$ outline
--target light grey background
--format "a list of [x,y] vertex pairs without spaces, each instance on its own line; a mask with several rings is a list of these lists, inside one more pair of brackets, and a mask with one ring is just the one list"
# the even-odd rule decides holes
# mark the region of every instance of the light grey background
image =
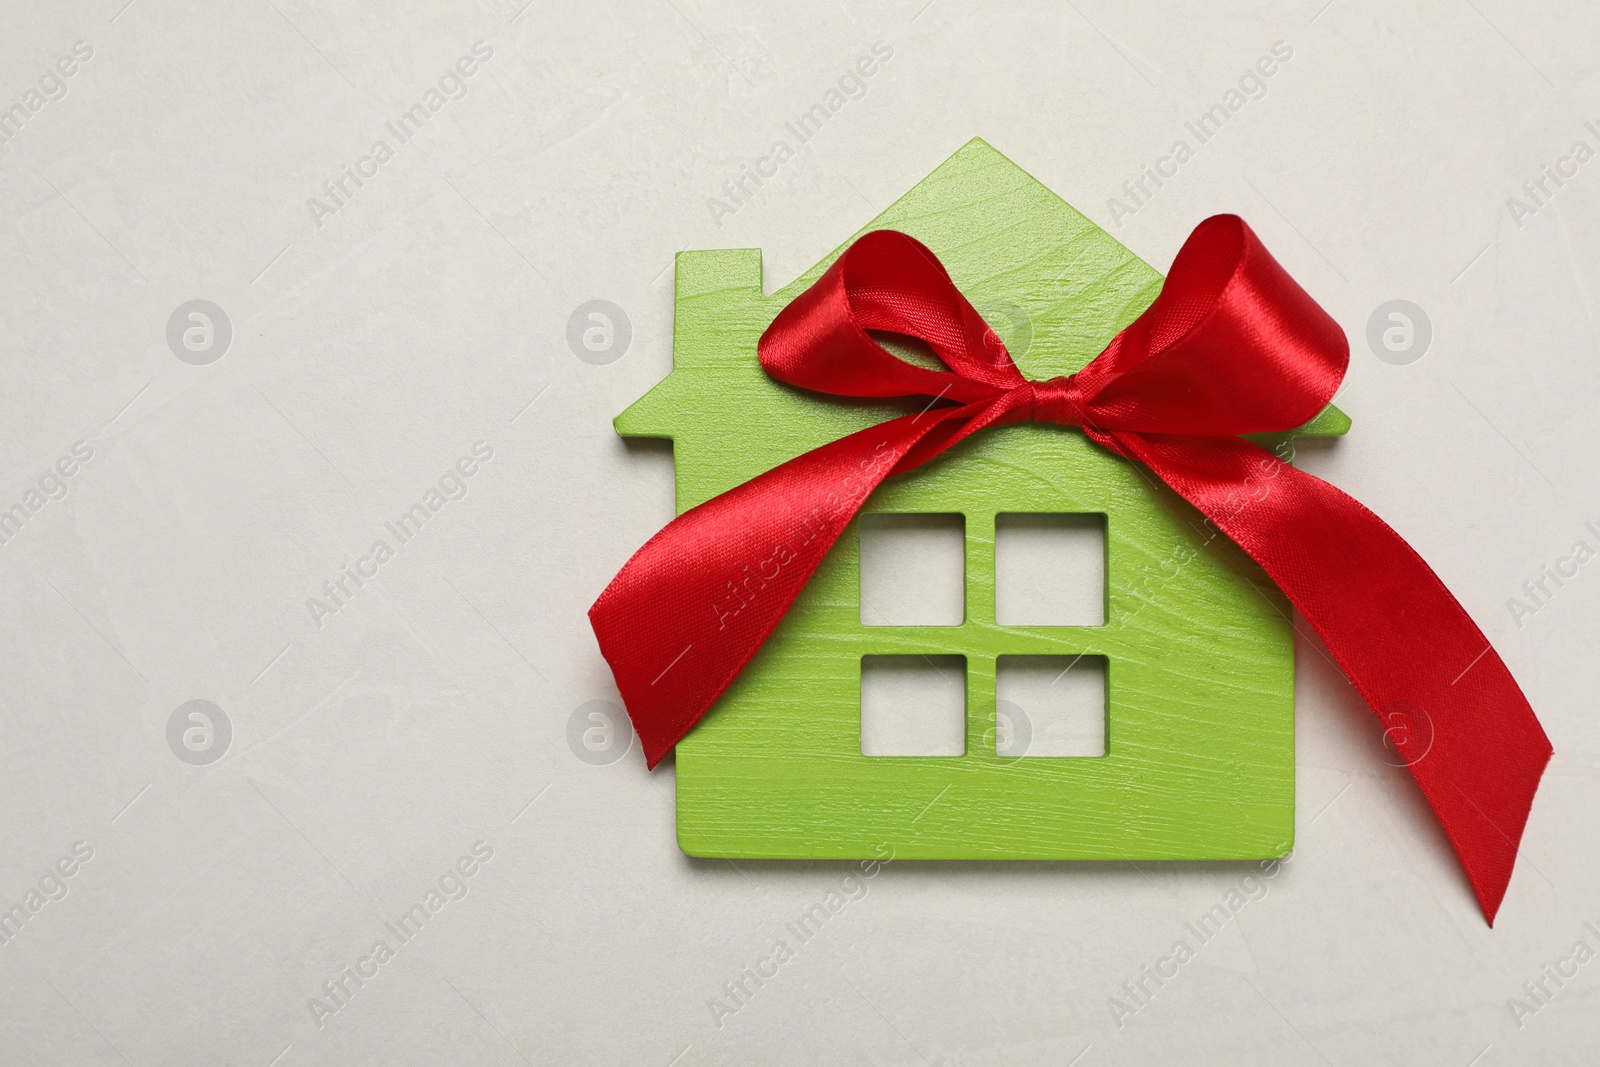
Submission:
[[[1508,1003],[1600,928],[1600,849],[1594,829],[1597,561],[1517,619],[1508,603],[1600,522],[1594,293],[1600,262],[1600,161],[1590,161],[1526,217],[1506,202],[1600,125],[1597,17],[1584,5],[1502,1],[980,5],[965,0],[769,5],[680,0],[574,5],[535,0],[5,2],[0,27],[0,107],[21,101],[28,118],[0,150],[0,505],[29,516],[0,549],[0,905],[46,900],[0,951],[0,1061],[22,1064],[666,1064],[1577,1063],[1600,1045],[1592,961],[1529,1015]],[[686,247],[763,247],[769,288],[798,274],[977,134],[1162,269],[1201,217],[1237,210],[1352,337],[1348,439],[1304,452],[1304,464],[1373,507],[1422,551],[1490,635],[1537,708],[1556,748],[1497,929],[1486,929],[1453,857],[1375,721],[1309,640],[1299,644],[1298,849],[1272,881],[1246,883],[1246,865],[921,865],[739,864],[686,860],[674,843],[671,767],[652,774],[603,710],[616,696],[583,614],[613,572],[671,513],[670,452],[622,445],[608,420],[669,370],[673,253]],[[1109,203],[1280,40],[1294,55],[1156,194],[1128,215]],[[880,40],[894,54],[746,204],[707,206]],[[465,489],[317,621],[307,604],[467,457]],[[309,1006],[440,881],[465,888],[329,1015]],[[1131,1017],[1112,1008],[1203,912],[1247,888],[1253,898]],[[1368,317],[1389,300],[1413,301],[1432,323],[1429,350],[1403,365],[1368,349]],[[233,335],[220,360],[184,361],[168,343],[168,318],[192,299],[223,308]],[[608,363],[568,346],[568,316],[591,299],[612,301],[632,326],[629,348]],[[408,145],[385,130],[481,41],[491,53]],[[793,956],[731,1015],[708,1004],[783,937]],[[231,726],[230,748],[207,764],[205,720],[168,721],[189,700],[212,701]],[[382,137],[394,154],[336,206],[322,192]],[[803,945],[784,926],[833,891],[846,903]],[[48,75],[79,40],[93,51],[58,93]],[[42,477],[78,443],[93,456],[59,484]]]

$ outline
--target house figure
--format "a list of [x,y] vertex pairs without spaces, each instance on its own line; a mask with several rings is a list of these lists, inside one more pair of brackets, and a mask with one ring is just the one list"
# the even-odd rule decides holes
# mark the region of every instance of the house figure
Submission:
[[[832,550],[777,630],[697,728],[676,747],[679,846],[695,856],[797,858],[930,858],[1226,859],[1286,856],[1294,833],[1294,656],[1291,606],[1253,562],[1147,471],[1097,448],[1073,428],[1023,423],[978,433],[928,465],[884,484]],[[863,229],[901,229],[927,244],[1007,346],[1024,375],[1038,380],[1080,369],[1157,296],[1162,276],[988,145],[975,139]],[[672,439],[680,513],[800,453],[927,403],[862,402],[813,395],[767,378],[757,362],[757,340],[780,309],[817,279],[845,245],[780,291],[764,294],[760,250],[688,251],[677,256],[673,372],[614,421],[621,435]],[[1344,433],[1349,420],[1332,406],[1296,433],[1259,442],[1285,455],[1294,438]],[[912,548],[911,571],[888,580],[862,560],[899,541]],[[917,569],[917,548],[954,555],[945,569]]]

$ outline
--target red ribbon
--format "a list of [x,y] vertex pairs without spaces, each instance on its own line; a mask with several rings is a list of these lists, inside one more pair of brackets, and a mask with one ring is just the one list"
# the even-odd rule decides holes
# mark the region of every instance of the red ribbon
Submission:
[[[1108,451],[1144,465],[1244,549],[1282,589],[1383,723],[1447,833],[1490,924],[1504,895],[1534,793],[1552,750],[1529,704],[1491,644],[1424,561],[1384,522],[1348,495],[1237,436],[1300,427],[1329,403],[1347,367],[1348,345],[1341,329],[1278,264],[1240,218],[1223,214],[1204,221],[1184,244],[1156,301],[1080,372],[1042,382],[1027,381],[928,248],[893,230],[866,233],[778,316],[759,341],[759,361],[772,377],[809,390],[852,397],[925,397],[952,402],[879,424],[806,453],[682,514],[639,550],[596,601],[589,617],[652,767],[696,724],[765,641],[841,532],[884,478],[913,470],[979,429],[1024,420],[1075,426]],[[873,329],[925,341],[950,370],[934,371],[902,361],[870,338]]]

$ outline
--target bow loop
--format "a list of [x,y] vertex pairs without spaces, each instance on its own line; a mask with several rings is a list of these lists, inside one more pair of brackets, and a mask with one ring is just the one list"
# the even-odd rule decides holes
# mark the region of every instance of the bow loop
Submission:
[[1348,365],[1348,343],[1341,328],[1281,267],[1239,216],[1218,214],[1201,223],[1184,244],[1155,303],[1081,373],[1088,396],[1085,424],[1105,430],[1204,436],[1224,436],[1289,430],[1306,423],[1331,402]]
[[[758,354],[763,368],[773,377],[793,385],[833,395],[863,397],[928,397],[964,403],[991,399],[1025,381],[997,337],[954,284],[943,266],[922,243],[903,233],[885,230],[867,233],[843,252],[816,283],[784,308],[759,341]],[[906,362],[883,347],[868,331],[899,335],[925,343],[950,370],[936,371]]]

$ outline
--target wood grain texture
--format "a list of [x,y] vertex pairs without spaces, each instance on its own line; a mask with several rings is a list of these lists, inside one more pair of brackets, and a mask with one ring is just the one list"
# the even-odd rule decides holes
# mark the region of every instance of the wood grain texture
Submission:
[[[1224,538],[1210,536],[1197,513],[1143,470],[1094,447],[1075,429],[1021,423],[976,435],[929,465],[885,484],[867,504],[872,512],[958,512],[966,516],[966,608],[959,627],[861,625],[858,524],[851,525],[763,650],[677,751],[678,839],[691,856],[882,859],[885,844],[900,858],[1222,859],[1285,856],[1294,842],[1293,635],[1289,605],[1255,564]],[[1155,298],[1162,276],[982,141],[975,139],[866,227],[902,229],[928,244],[1012,351],[1025,376],[1042,378],[1078,370]],[[780,292],[763,294],[760,250],[686,252],[678,255],[673,372],[614,423],[621,434],[673,439],[678,510],[685,510],[805,450],[920,406],[821,399],[768,379],[756,362],[756,341],[774,316],[842,251],[842,247]],[[1097,627],[999,627],[995,621],[994,516],[1008,512],[1102,513],[1106,518],[1107,622]],[[1028,654],[1105,656],[1107,663],[1107,753],[1101,757],[1003,758],[994,751],[996,658]],[[957,757],[867,757],[860,750],[860,660],[874,654],[959,654],[966,662],[967,752]],[[1344,433],[1350,421],[1332,406],[1297,433],[1318,436]]]

